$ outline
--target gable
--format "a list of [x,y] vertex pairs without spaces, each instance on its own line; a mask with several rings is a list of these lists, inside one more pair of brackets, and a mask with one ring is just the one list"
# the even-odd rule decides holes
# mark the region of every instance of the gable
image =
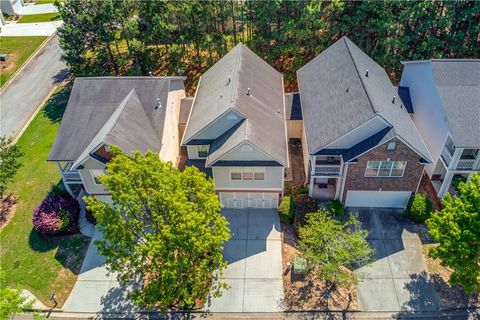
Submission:
[[244,118],[240,114],[232,109],[230,109],[224,113],[214,121],[203,128],[198,132],[191,137],[186,139],[183,144],[187,144],[191,141],[200,140],[205,141],[214,140],[218,138],[242,120]]
[[[397,136],[390,139],[386,140],[379,144],[375,147],[356,157],[357,161],[364,160],[385,160],[389,159],[392,161],[406,161],[413,162],[417,164],[423,163],[423,157],[411,147],[407,144],[400,138]],[[390,142],[395,142],[395,150],[386,150]]]
[[218,161],[270,161],[275,160],[264,152],[254,145],[246,141],[242,143],[228,152],[222,157],[219,158]]

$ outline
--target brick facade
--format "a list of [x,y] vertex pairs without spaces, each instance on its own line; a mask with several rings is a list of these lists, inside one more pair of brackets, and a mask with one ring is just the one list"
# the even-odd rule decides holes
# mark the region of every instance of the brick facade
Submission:
[[[383,191],[408,191],[415,192],[422,177],[424,166],[418,162],[421,157],[413,150],[398,139],[395,138],[391,140],[396,142],[396,149],[388,152],[387,148],[388,142],[382,144],[365,154],[357,158],[358,163],[349,164],[345,184],[344,190],[341,200],[345,203],[347,190],[376,191],[382,190]],[[391,161],[407,161],[403,177],[396,178],[370,177],[365,177],[365,172],[368,161],[386,161],[389,157]]]

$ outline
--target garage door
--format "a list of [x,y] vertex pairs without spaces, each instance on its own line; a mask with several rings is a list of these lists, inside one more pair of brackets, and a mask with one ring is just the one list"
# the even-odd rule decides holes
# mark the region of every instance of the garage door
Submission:
[[219,192],[220,200],[224,207],[229,208],[277,208],[278,202],[278,193],[272,193],[250,192]]
[[388,191],[348,191],[346,199],[345,206],[352,207],[378,207],[401,208],[405,208],[408,202],[412,192]]

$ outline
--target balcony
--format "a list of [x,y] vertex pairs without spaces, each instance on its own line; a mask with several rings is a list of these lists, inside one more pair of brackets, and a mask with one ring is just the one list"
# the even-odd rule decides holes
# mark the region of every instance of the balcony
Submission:
[[456,167],[457,170],[473,170],[474,168],[475,160],[467,159],[469,160],[460,159]]
[[[455,170],[474,170],[475,168],[476,158],[478,153],[478,149],[464,149],[461,155],[459,160],[453,168]],[[453,153],[448,147],[444,147],[441,154],[442,158],[447,166],[450,166],[453,157]]]
[[76,171],[71,170],[73,171],[62,171],[63,180],[67,183],[82,183],[82,180],[79,172],[75,170]]
[[316,165],[315,168],[315,174],[316,176],[320,175],[327,176],[337,176],[341,174],[341,166],[339,165]]

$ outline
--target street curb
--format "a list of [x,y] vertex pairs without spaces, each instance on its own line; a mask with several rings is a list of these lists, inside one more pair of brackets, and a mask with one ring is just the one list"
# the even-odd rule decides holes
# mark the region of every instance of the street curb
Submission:
[[57,31],[56,31],[50,36],[46,38],[42,43],[34,52],[21,66],[12,76],[3,86],[0,90],[0,94],[2,94],[11,83],[18,75],[27,65],[47,44],[53,37],[57,35]]
[[19,133],[13,133],[14,141],[13,139],[13,144],[15,144],[23,134],[33,120],[46,103],[51,97],[55,91],[61,83],[52,88],[48,93],[44,99],[42,101],[35,109],[31,114],[28,119],[22,127],[18,132]]

